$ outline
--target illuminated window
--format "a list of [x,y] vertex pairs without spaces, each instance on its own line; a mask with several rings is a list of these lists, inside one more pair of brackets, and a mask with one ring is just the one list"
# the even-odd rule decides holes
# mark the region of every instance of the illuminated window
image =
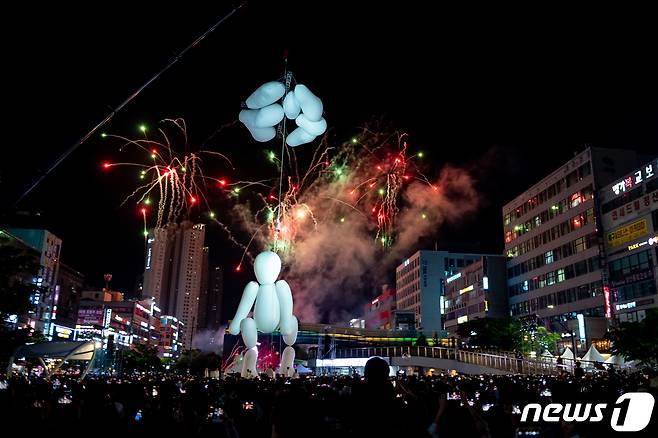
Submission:
[[548,251],[544,254],[545,261],[545,264],[548,264],[553,263],[554,259],[553,252],[552,250]]

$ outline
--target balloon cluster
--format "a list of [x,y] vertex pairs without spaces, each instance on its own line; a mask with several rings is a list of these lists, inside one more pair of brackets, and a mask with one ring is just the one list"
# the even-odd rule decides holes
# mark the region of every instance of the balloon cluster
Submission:
[[[283,118],[294,119],[298,127],[287,136],[286,144],[293,147],[308,143],[326,131],[328,122],[322,117],[323,111],[323,102],[304,85],[298,83],[293,90],[286,92],[285,84],[273,80],[262,85],[247,98],[246,103],[247,109],[242,110],[239,115],[239,119],[248,129],[256,141],[265,142],[273,139],[276,135],[275,126],[281,122]],[[283,98],[282,104],[278,102]]]

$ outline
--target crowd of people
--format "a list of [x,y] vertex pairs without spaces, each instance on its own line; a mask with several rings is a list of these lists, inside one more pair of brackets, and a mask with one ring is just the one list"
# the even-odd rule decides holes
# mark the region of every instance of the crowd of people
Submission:
[[[112,435],[117,436],[155,436],[165,432],[166,436],[251,437],[425,437],[513,437],[518,436],[579,437],[608,436],[611,432],[609,419],[594,423],[520,423],[521,411],[527,403],[590,402],[614,404],[619,395],[627,392],[648,391],[657,394],[658,375],[654,370],[628,374],[613,370],[596,374],[550,376],[534,375],[479,375],[389,376],[389,367],[384,360],[371,359],[366,366],[364,376],[310,376],[292,379],[281,378],[242,379],[236,376],[212,379],[166,374],[142,374],[124,377],[88,376],[81,383],[76,376],[0,376],[0,411],[4,418],[4,430],[28,430],[32,433],[74,434],[78,436]],[[643,433],[656,437],[656,425],[654,421]]]

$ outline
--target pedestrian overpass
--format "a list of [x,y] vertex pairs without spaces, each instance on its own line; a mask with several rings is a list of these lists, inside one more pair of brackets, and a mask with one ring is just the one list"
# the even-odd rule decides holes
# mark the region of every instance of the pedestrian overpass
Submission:
[[389,365],[402,368],[411,367],[449,371],[454,370],[459,373],[470,374],[558,374],[560,370],[556,364],[551,361],[537,359],[517,358],[511,355],[469,351],[452,348],[440,347],[410,346],[394,346],[390,347],[340,348],[333,350],[322,358],[310,358],[309,366],[315,368],[318,373],[329,372],[333,369],[349,367],[362,367],[369,357],[378,356],[388,361]]

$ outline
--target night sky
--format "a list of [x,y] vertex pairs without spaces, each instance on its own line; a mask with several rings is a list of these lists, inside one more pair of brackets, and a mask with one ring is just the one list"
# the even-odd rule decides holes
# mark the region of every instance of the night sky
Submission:
[[[500,253],[502,249],[501,206],[589,144],[655,153],[658,149],[658,105],[656,51],[649,44],[658,40],[655,26],[648,28],[639,23],[598,20],[572,13],[554,16],[529,14],[523,19],[503,11],[454,11],[394,6],[357,7],[354,2],[255,2],[233,16],[119,113],[103,131],[138,138],[138,124],[153,126],[163,118],[184,117],[193,144],[205,142],[220,126],[235,121],[242,101],[261,83],[281,77],[283,50],[288,49],[290,70],[323,99],[332,137],[337,143],[350,137],[368,119],[383,119],[410,135],[410,148],[424,151],[436,168],[448,162],[470,169],[477,178],[485,204],[479,214],[428,238],[423,247],[462,250]],[[95,9],[90,5],[24,6],[7,18],[4,57],[5,86],[2,160],[0,164],[0,191],[4,226],[19,211],[41,212],[36,223],[64,239],[62,261],[84,273],[90,286],[103,286],[102,273],[114,273],[113,287],[130,292],[143,268],[144,244],[140,218],[134,203],[119,204],[138,184],[134,171],[102,172],[100,162],[140,158],[117,152],[117,144],[94,137],[75,152],[15,209],[10,206],[56,158],[181,50],[231,9],[231,2],[176,3],[177,7],[162,7],[158,2],[112,2],[107,9]],[[270,176],[274,171],[262,151],[273,146],[256,143],[239,123],[212,137],[206,146],[230,155],[237,169],[233,172],[221,165],[208,171],[228,178]],[[209,227],[206,243],[211,247],[211,260],[227,269],[227,294],[235,296],[252,274],[231,272],[242,254],[217,228]],[[210,194],[211,199],[222,205],[221,195]]]

